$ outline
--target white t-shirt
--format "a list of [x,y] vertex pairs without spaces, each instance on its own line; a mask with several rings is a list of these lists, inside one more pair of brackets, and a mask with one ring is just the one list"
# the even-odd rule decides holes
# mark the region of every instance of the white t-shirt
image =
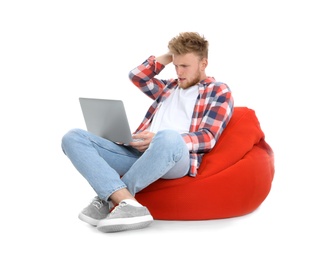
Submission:
[[150,126],[149,131],[156,133],[161,130],[168,129],[172,129],[177,131],[180,133],[185,133],[189,132],[191,122],[194,108],[195,104],[198,94],[198,84],[189,88],[184,89],[177,87],[165,101],[161,103],[161,105],[159,109],[155,115]]

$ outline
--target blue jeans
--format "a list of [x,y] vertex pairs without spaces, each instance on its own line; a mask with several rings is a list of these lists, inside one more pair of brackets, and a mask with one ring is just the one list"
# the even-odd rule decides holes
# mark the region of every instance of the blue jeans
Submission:
[[88,182],[100,198],[107,201],[112,194],[116,191],[126,187],[133,196],[138,192],[157,180],[161,178],[168,179],[180,178],[188,174],[190,166],[189,152],[185,142],[178,132],[171,130],[164,130],[157,133],[154,137],[148,149],[143,153],[131,147],[120,145],[90,133],[81,129],[72,129],[62,137],[62,147],[63,151],[70,160],[74,166]]

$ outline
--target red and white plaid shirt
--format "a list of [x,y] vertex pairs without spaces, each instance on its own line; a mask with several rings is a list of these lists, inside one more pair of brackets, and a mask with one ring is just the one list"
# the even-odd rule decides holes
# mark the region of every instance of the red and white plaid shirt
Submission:
[[[226,84],[215,81],[214,77],[209,77],[199,83],[199,94],[196,101],[189,131],[189,133],[183,133],[182,135],[189,149],[191,164],[189,175],[195,177],[203,155],[211,150],[227,125],[233,113],[234,105],[233,97],[229,88]],[[155,77],[166,67],[155,60],[155,56],[151,56],[137,67],[130,71],[129,77],[133,84],[149,97],[155,100],[148,110],[143,120],[135,132],[140,132],[146,130],[149,126],[155,114],[164,100],[166,100],[178,85],[177,79],[163,80]]]

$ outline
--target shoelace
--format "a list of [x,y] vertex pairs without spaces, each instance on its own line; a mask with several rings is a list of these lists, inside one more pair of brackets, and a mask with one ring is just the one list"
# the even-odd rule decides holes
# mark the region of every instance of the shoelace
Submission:
[[124,201],[120,202],[117,206],[116,204],[115,206],[111,208],[109,212],[110,212],[110,214],[117,212],[117,210],[118,210],[122,207],[126,205],[126,202],[122,202]]
[[98,209],[100,209],[103,205],[103,201],[101,199],[97,198],[92,202],[92,205],[96,207]]

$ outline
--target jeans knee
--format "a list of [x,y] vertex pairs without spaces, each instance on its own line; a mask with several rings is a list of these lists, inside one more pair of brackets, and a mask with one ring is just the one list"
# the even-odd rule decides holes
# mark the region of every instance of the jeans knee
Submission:
[[80,136],[82,136],[81,133],[84,130],[78,129],[71,129],[62,137],[61,144],[62,149],[65,153],[66,148],[68,147],[79,139]]
[[161,141],[161,145],[165,146],[169,146],[173,147],[177,144],[179,143],[182,138],[180,134],[177,131],[173,130],[164,130],[157,132],[157,133],[155,137],[156,140]]
[[157,132],[156,136],[155,134],[154,142],[160,150],[169,151],[173,154],[174,161],[178,161],[183,154],[186,145],[181,135],[177,131],[173,130],[163,130],[158,132]]

